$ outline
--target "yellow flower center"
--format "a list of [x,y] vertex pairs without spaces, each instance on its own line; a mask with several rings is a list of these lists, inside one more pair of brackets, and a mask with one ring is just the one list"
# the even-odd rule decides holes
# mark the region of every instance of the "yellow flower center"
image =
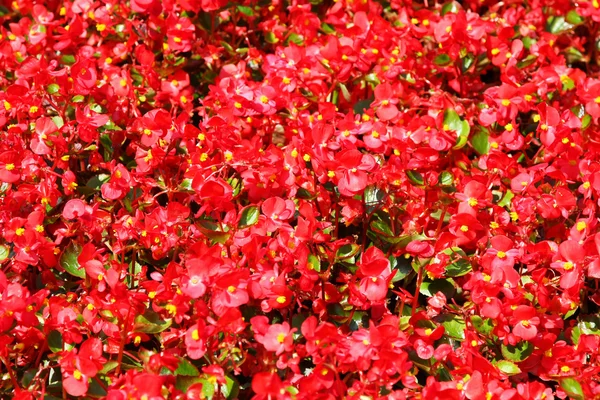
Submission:
[[501,259],[505,258],[506,257],[506,253],[502,251],[498,251],[497,253],[497,257]]
[[280,304],[284,304],[287,300],[288,299],[284,296],[279,296],[278,298],[277,296],[276,302]]
[[82,378],[82,373],[78,370],[76,369],[73,373],[73,377],[77,380],[81,380]]
[[573,269],[574,268],[574,264],[572,262],[568,261],[563,264],[563,268],[568,271],[569,270]]
[[286,335],[284,333],[280,333],[279,335],[278,333],[277,340],[279,343],[283,343],[285,341]]
[[462,225],[460,228],[461,231],[463,232],[467,232],[469,229],[469,227],[465,225]]
[[200,340],[199,332],[196,328],[192,333],[192,339],[196,341]]
[[25,230],[24,228],[20,227],[15,230],[15,234],[18,236],[22,236],[24,234]]
[[8,171],[11,171],[15,169],[15,165],[12,163],[10,163],[5,165],[5,169]]

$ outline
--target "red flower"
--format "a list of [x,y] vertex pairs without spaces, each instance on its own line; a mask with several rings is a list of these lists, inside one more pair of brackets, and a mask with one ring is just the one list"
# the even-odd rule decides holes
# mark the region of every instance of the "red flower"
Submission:
[[196,324],[191,326],[185,333],[185,343],[187,354],[190,358],[195,360],[203,357],[207,350],[205,339],[205,324],[199,320]]
[[377,86],[374,91],[375,97],[375,101],[370,105],[374,108],[376,108],[377,115],[381,120],[386,121],[396,118],[399,112],[396,106],[398,99],[394,96],[399,96],[403,93],[399,92],[394,93],[392,86],[388,82]]
[[376,163],[373,157],[367,154],[364,154],[357,150],[348,150],[337,154],[336,158],[338,165],[335,170],[335,175],[340,177],[338,183],[339,193],[345,196],[352,196],[363,191],[368,184],[368,177],[367,172],[375,170]]
[[536,337],[538,332],[537,327],[540,323],[540,319],[537,315],[535,308],[528,306],[518,306],[513,313],[512,323],[514,326],[512,331],[514,335],[524,340],[531,340]]

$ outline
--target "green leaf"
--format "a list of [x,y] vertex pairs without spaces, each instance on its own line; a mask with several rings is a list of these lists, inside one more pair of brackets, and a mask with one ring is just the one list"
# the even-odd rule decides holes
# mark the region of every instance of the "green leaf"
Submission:
[[434,296],[437,292],[441,292],[448,298],[454,297],[455,289],[454,284],[450,280],[444,279],[435,279],[437,280],[423,282],[420,288],[420,293],[428,297]]
[[53,330],[48,334],[47,339],[48,347],[53,353],[59,352],[63,350],[63,339],[61,333],[55,330]]
[[489,132],[485,129],[481,129],[476,133],[474,134],[471,140],[471,143],[473,147],[478,154],[483,155],[488,154],[490,148],[489,139]]
[[492,332],[494,328],[494,324],[492,319],[489,318],[483,319],[479,316],[475,315],[470,317],[471,323],[476,330],[480,333],[484,335],[488,335]]
[[449,65],[452,60],[451,59],[447,54],[440,54],[436,56],[434,60],[434,63],[439,66],[445,66]]
[[220,388],[221,390],[221,394],[227,398],[228,399],[237,399],[239,394],[239,383],[234,379],[228,376],[225,376],[226,382],[224,386],[223,384]]
[[267,43],[274,44],[279,42],[279,40],[273,32],[269,32],[265,34],[265,39]]
[[445,334],[453,339],[458,340],[465,340],[465,335],[466,323],[462,317],[455,315],[447,314],[437,316],[434,320],[438,323],[442,324],[445,329]]
[[424,179],[422,175],[419,172],[411,170],[405,170],[406,174],[408,178],[413,184],[421,186],[424,185]]
[[58,116],[55,116],[51,117],[51,118],[53,122],[54,122],[58,129],[60,129],[63,125],[64,127],[64,122],[62,118],[63,117]]
[[177,376],[175,385],[177,389],[185,393],[193,385],[198,383],[202,384],[202,393],[201,398],[207,399],[211,399],[214,397],[215,389],[215,385],[208,380],[208,378],[202,377],[197,377],[185,376]]
[[61,61],[65,64],[74,64],[76,60],[75,57],[75,56],[68,54],[62,56]]
[[574,27],[574,25],[566,21],[564,16],[550,16],[547,21],[546,27],[546,31],[547,31],[553,34],[557,34],[564,31],[568,30]]
[[567,22],[573,25],[579,25],[585,22],[585,18],[582,16],[578,14],[576,10],[571,10],[567,13],[566,20]]
[[351,95],[347,88],[345,84],[341,83],[337,83],[340,88],[343,98],[348,102],[352,101],[351,100]]
[[79,103],[84,101],[85,97],[81,95],[77,95],[73,97],[71,101],[74,103]]
[[59,262],[61,266],[65,271],[71,275],[81,278],[85,278],[86,274],[85,269],[80,267],[78,260],[77,260],[80,253],[81,253],[82,247],[78,244],[72,241],[63,252],[60,257]]
[[580,321],[578,325],[581,330],[581,333],[587,335],[600,335],[600,317],[596,316],[584,316]]
[[100,373],[100,375],[104,375],[115,369],[118,365],[119,363],[116,361],[107,361],[103,366],[102,370],[98,373]]
[[356,244],[352,243],[343,246],[339,248],[336,254],[336,259],[339,260],[345,260],[351,258],[356,255],[359,251],[360,250],[360,246]]
[[444,115],[443,126],[444,130],[448,130],[456,132],[457,136],[457,141],[453,149],[459,149],[465,146],[468,140],[469,135],[470,131],[470,127],[467,121],[461,119],[455,110],[451,109],[446,109]]
[[502,372],[507,375],[515,375],[521,373],[521,371],[519,367],[514,363],[510,361],[505,360],[501,360],[496,363],[497,368]]
[[535,347],[530,342],[526,341],[522,341],[514,346],[501,344],[501,351],[505,359],[515,362],[520,362],[526,360],[532,353]]
[[254,12],[251,7],[240,5],[238,5],[237,8],[241,13],[245,15],[250,17],[254,16]]
[[190,376],[199,376],[200,374],[199,370],[185,358],[181,358],[178,366],[176,370],[175,371],[175,375]]
[[456,277],[463,276],[467,274],[472,271],[472,266],[470,262],[466,259],[460,259],[446,266],[445,272],[447,276],[452,277]]
[[312,254],[309,254],[307,262],[308,266],[308,269],[318,271],[316,272],[321,272],[321,264],[320,259],[316,256]]
[[560,384],[562,389],[566,392],[569,397],[574,400],[582,400],[585,398],[581,384],[575,379],[568,377],[570,378],[565,378],[561,380]]
[[[104,398],[107,394],[106,390],[99,384],[97,380],[93,379],[89,382],[89,386],[86,397],[99,398]],[[101,377],[97,379],[102,379]]]
[[361,115],[365,112],[364,111],[369,109],[373,100],[374,99],[364,99],[355,103],[353,107],[354,112]]
[[467,55],[462,58],[462,62],[461,71],[464,73],[469,70],[469,69],[473,64],[475,60],[475,56],[471,53],[468,53]]
[[454,177],[452,173],[448,171],[443,171],[438,177],[438,183],[442,186],[452,186],[454,182]]
[[51,94],[55,94],[60,91],[60,87],[58,84],[52,83],[54,84],[50,84],[47,88],[47,93]]
[[571,333],[571,340],[574,346],[578,345],[581,334],[581,330],[578,325],[577,327],[574,327]]
[[238,228],[241,229],[246,228],[250,226],[255,225],[258,221],[260,213],[258,206],[247,206],[242,210],[240,219],[238,223]]
[[511,201],[514,197],[514,195],[511,190],[507,190],[506,194],[504,196],[500,202],[498,202],[498,206],[503,207],[505,207],[511,204]]
[[592,121],[591,115],[587,114],[585,114],[582,119],[582,128],[580,129],[584,130],[589,127]]
[[405,278],[412,271],[412,267],[409,259],[402,257],[397,258],[390,254],[389,261],[390,259],[391,269],[396,272],[393,278],[392,277],[392,282],[396,282],[401,280]]
[[10,248],[8,246],[4,245],[0,245],[0,262],[4,261],[5,260],[9,257],[10,252]]
[[321,30],[326,34],[330,34],[335,33],[335,29],[330,25],[324,22],[321,25]]
[[[200,220],[199,223],[201,232],[211,239],[218,243],[222,244],[226,243],[230,236],[230,232],[223,232],[218,224],[207,220]],[[229,228],[225,227],[226,231]]]
[[135,319],[134,331],[137,332],[148,333],[153,334],[162,332],[170,327],[172,323],[172,319],[165,320],[161,319],[159,314],[151,310],[147,310],[144,314],[138,315]]
[[442,6],[441,13],[442,17],[448,13],[452,13],[454,14],[458,13],[459,9],[459,8],[458,4],[454,1],[449,1]]
[[373,231],[379,234],[381,234],[389,237],[393,237],[394,235],[391,229],[387,223],[383,221],[379,220],[375,220],[371,222],[370,226]]

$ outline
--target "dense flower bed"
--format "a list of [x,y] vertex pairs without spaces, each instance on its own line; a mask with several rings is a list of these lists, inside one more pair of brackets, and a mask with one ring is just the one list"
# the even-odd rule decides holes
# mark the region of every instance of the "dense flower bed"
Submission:
[[2,397],[59,399],[78,397],[124,399],[498,399],[600,398],[600,256],[597,209],[600,196],[600,89],[599,2],[557,0],[436,2],[353,0],[272,1],[178,0],[5,0],[0,7],[0,366]]

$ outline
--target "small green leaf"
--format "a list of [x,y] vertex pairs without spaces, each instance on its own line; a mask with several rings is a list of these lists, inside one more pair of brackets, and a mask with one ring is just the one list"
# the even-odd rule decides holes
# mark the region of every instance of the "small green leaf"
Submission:
[[0,245],[0,262],[4,261],[5,260],[9,257],[10,252],[10,248],[8,246],[4,245]]
[[56,125],[59,130],[63,125],[64,127],[64,122],[62,118],[63,117],[58,116],[55,116],[51,117],[52,120]]
[[422,175],[419,172],[411,170],[405,170],[406,174],[408,178],[413,184],[421,186],[424,185],[424,179]]
[[321,29],[324,33],[329,35],[330,34],[335,33],[335,29],[330,25],[324,22],[321,25]]
[[59,352],[63,350],[63,339],[61,333],[55,330],[53,330],[48,334],[47,339],[48,347],[53,353]]
[[119,363],[116,361],[107,361],[103,366],[102,370],[100,372],[101,376],[102,375],[106,374],[113,370],[117,367]]
[[341,83],[337,83],[340,88],[343,98],[348,102],[352,101],[351,100],[351,95],[347,88],[345,84]]
[[458,13],[459,9],[458,3],[454,1],[449,1],[443,5],[441,11],[441,15],[443,16],[449,13],[453,13],[454,14]]
[[428,297],[434,296],[437,292],[441,292],[448,298],[452,298],[455,292],[455,287],[453,283],[449,280],[445,279],[435,279],[437,280],[423,282],[420,288],[420,293]]
[[448,171],[443,171],[438,177],[438,183],[442,186],[452,186],[454,182],[454,177],[452,173]]
[[590,126],[592,120],[591,115],[587,114],[585,114],[582,119],[582,128],[580,129],[584,130]]
[[501,351],[505,359],[515,362],[520,362],[526,360],[532,353],[535,347],[530,342],[526,341],[521,341],[514,346],[501,344]]
[[312,254],[309,254],[307,262],[308,266],[307,264],[308,269],[313,270],[319,272],[321,272],[321,264],[320,259],[316,256]]
[[52,95],[58,92],[59,92],[60,88],[61,87],[57,84],[50,84],[47,89],[47,92]]
[[587,335],[600,335],[600,317],[596,316],[584,316],[580,321],[578,325],[581,330],[581,333]]
[[453,149],[459,149],[465,146],[468,140],[469,135],[470,131],[470,127],[467,121],[461,119],[456,111],[452,109],[446,109],[444,115],[443,126],[444,130],[448,130],[456,132],[457,137],[457,141]]
[[361,114],[361,116],[364,112],[364,111],[369,109],[371,104],[373,101],[373,99],[365,99],[358,101],[354,104],[353,109],[356,114]]
[[443,314],[445,315],[440,315],[435,318],[435,322],[439,323],[443,325],[445,329],[445,334],[453,339],[458,340],[465,340],[465,335],[466,323],[462,317],[455,315],[447,314]]
[[447,54],[440,54],[436,56],[434,60],[434,63],[439,66],[445,66],[449,65],[452,60],[451,59]]
[[571,10],[567,13],[566,20],[567,22],[573,25],[579,25],[585,22],[585,18],[582,16],[578,14],[576,10]]
[[134,331],[137,332],[148,333],[153,334],[162,332],[170,327],[172,323],[171,319],[165,320],[161,319],[159,314],[151,310],[147,310],[144,314],[138,315],[135,319]]
[[488,335],[489,334],[493,331],[494,327],[494,325],[493,320],[489,318],[483,319],[479,316],[475,315],[471,317],[471,322],[474,328],[480,333],[484,335]]
[[485,129],[481,129],[476,133],[474,134],[471,140],[471,143],[476,152],[481,155],[485,155],[488,154],[490,148],[489,139],[489,132]]
[[265,39],[267,43],[274,44],[279,42],[279,40],[273,32],[267,32],[265,36]]
[[570,397],[574,400],[582,400],[585,398],[581,384],[575,379],[570,377],[562,379],[560,383],[561,387],[567,394]]
[[251,7],[240,5],[238,5],[237,8],[241,13],[245,15],[250,17],[254,16],[254,12]]
[[546,31],[551,32],[549,33],[556,34],[568,30],[574,27],[574,25],[566,21],[565,17],[556,15],[554,16],[550,16],[547,21],[546,27]]
[[356,244],[352,243],[343,246],[339,248],[336,254],[336,259],[339,260],[345,260],[350,258],[354,256],[359,252],[360,248],[360,246]]
[[200,374],[199,370],[185,358],[181,358],[178,366],[176,370],[175,371],[175,375],[190,376],[199,376]]
[[72,100],[73,103],[79,103],[84,101],[85,97],[81,95],[77,95],[73,97]]
[[228,376],[225,376],[226,382],[224,386],[223,384],[220,388],[221,394],[227,399],[237,399],[239,394],[239,383],[234,379]]
[[519,367],[514,363],[510,361],[505,360],[501,360],[496,363],[497,368],[502,372],[507,375],[515,375],[521,373],[521,371]]
[[472,271],[472,266],[470,262],[466,259],[460,259],[446,266],[445,272],[447,276],[452,277],[456,277],[463,276],[467,274]]
[[238,228],[241,229],[246,228],[253,225],[257,223],[259,218],[260,212],[258,206],[248,206],[242,210],[240,219],[238,223]]
[[498,202],[498,206],[503,207],[505,207],[511,204],[511,201],[514,197],[514,195],[511,190],[507,190],[506,194],[504,196],[500,202]]
[[85,278],[86,274],[85,269],[80,267],[78,260],[78,257],[81,252],[82,248],[80,245],[72,241],[63,252],[60,257],[59,262],[61,266],[65,271],[71,275],[81,278]]

